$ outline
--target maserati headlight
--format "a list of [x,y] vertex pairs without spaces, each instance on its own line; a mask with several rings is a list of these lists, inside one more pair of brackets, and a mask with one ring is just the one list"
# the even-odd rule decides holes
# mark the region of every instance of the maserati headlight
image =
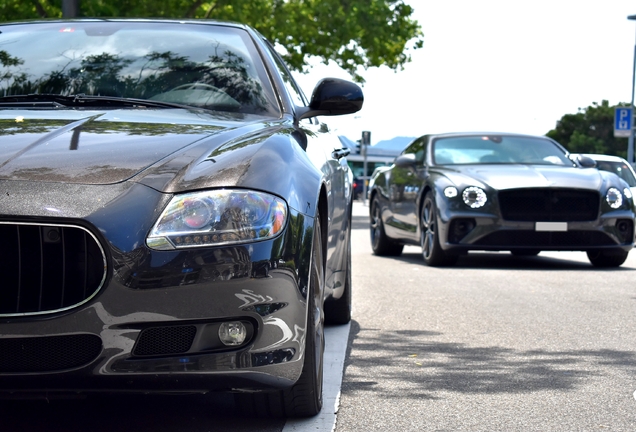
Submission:
[[473,186],[465,188],[462,194],[462,199],[466,205],[472,208],[481,208],[486,204],[487,200],[487,196],[483,189]]
[[287,219],[287,205],[282,199],[266,193],[243,190],[213,190],[176,195],[164,210],[148,236],[146,243],[151,249],[162,250],[244,243],[269,239],[276,236],[282,231]]
[[623,197],[620,191],[613,187],[607,191],[606,196],[606,200],[609,205],[612,209],[617,209],[621,207],[623,202]]

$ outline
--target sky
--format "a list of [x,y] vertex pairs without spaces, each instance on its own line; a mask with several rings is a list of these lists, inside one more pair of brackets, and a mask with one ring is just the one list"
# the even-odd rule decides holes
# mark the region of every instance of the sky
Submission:
[[[467,131],[513,132],[543,135],[553,128],[562,116],[607,99],[611,105],[631,101],[636,31],[636,21],[628,20],[628,15],[636,15],[636,2],[624,0],[406,0],[414,9],[414,18],[421,24],[424,35],[424,48],[412,52],[412,61],[400,72],[387,67],[371,68],[361,73],[366,82],[362,87],[365,97],[364,105],[360,113],[339,117],[321,117],[333,131],[354,140],[359,139],[363,130],[371,131],[371,144],[398,136],[415,137],[431,133]],[[325,65],[316,61],[308,74],[294,74],[308,98],[315,84],[323,77],[351,78],[335,64]]]

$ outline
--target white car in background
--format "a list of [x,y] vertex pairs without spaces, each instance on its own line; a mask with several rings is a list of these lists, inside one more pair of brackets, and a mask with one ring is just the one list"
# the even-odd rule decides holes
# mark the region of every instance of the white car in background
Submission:
[[614,173],[624,180],[629,186],[632,192],[632,195],[636,196],[636,173],[631,165],[624,159],[617,156],[598,154],[581,154],[596,161],[597,169],[612,172]]

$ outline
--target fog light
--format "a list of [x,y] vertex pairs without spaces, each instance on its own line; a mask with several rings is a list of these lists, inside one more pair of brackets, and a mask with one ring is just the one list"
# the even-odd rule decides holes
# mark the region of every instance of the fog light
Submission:
[[225,322],[220,325],[218,333],[221,342],[227,346],[237,346],[242,344],[245,340],[247,336],[247,330],[244,324],[240,322]]

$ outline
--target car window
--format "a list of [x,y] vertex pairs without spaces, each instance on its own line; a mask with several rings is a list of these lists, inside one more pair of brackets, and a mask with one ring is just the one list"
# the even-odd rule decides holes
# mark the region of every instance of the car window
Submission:
[[533,137],[476,135],[476,136],[442,137],[435,140],[433,144],[433,155],[435,164],[520,164],[565,165],[571,165],[563,150],[553,142],[547,139]]
[[636,187],[636,179],[631,169],[627,165],[626,163],[621,162],[601,161],[597,161],[597,168],[601,170],[612,172],[616,174],[620,177],[627,182],[630,187]]
[[419,162],[423,161],[425,152],[425,141],[424,137],[417,139],[410,144],[401,154],[414,154],[417,161]]
[[249,33],[242,29],[228,26],[173,23],[125,23],[114,22],[51,23],[3,26],[0,35],[0,57],[3,67],[3,74],[0,83],[0,96],[7,96],[31,94],[84,95],[146,99],[162,102],[169,102],[210,109],[278,116],[279,112],[267,74]]
[[269,43],[267,45],[274,60],[275,65],[279,72],[282,78],[287,91],[292,99],[292,102],[297,106],[302,107],[307,105],[306,99],[303,93],[297,85],[291,74],[277,52],[273,49]]

